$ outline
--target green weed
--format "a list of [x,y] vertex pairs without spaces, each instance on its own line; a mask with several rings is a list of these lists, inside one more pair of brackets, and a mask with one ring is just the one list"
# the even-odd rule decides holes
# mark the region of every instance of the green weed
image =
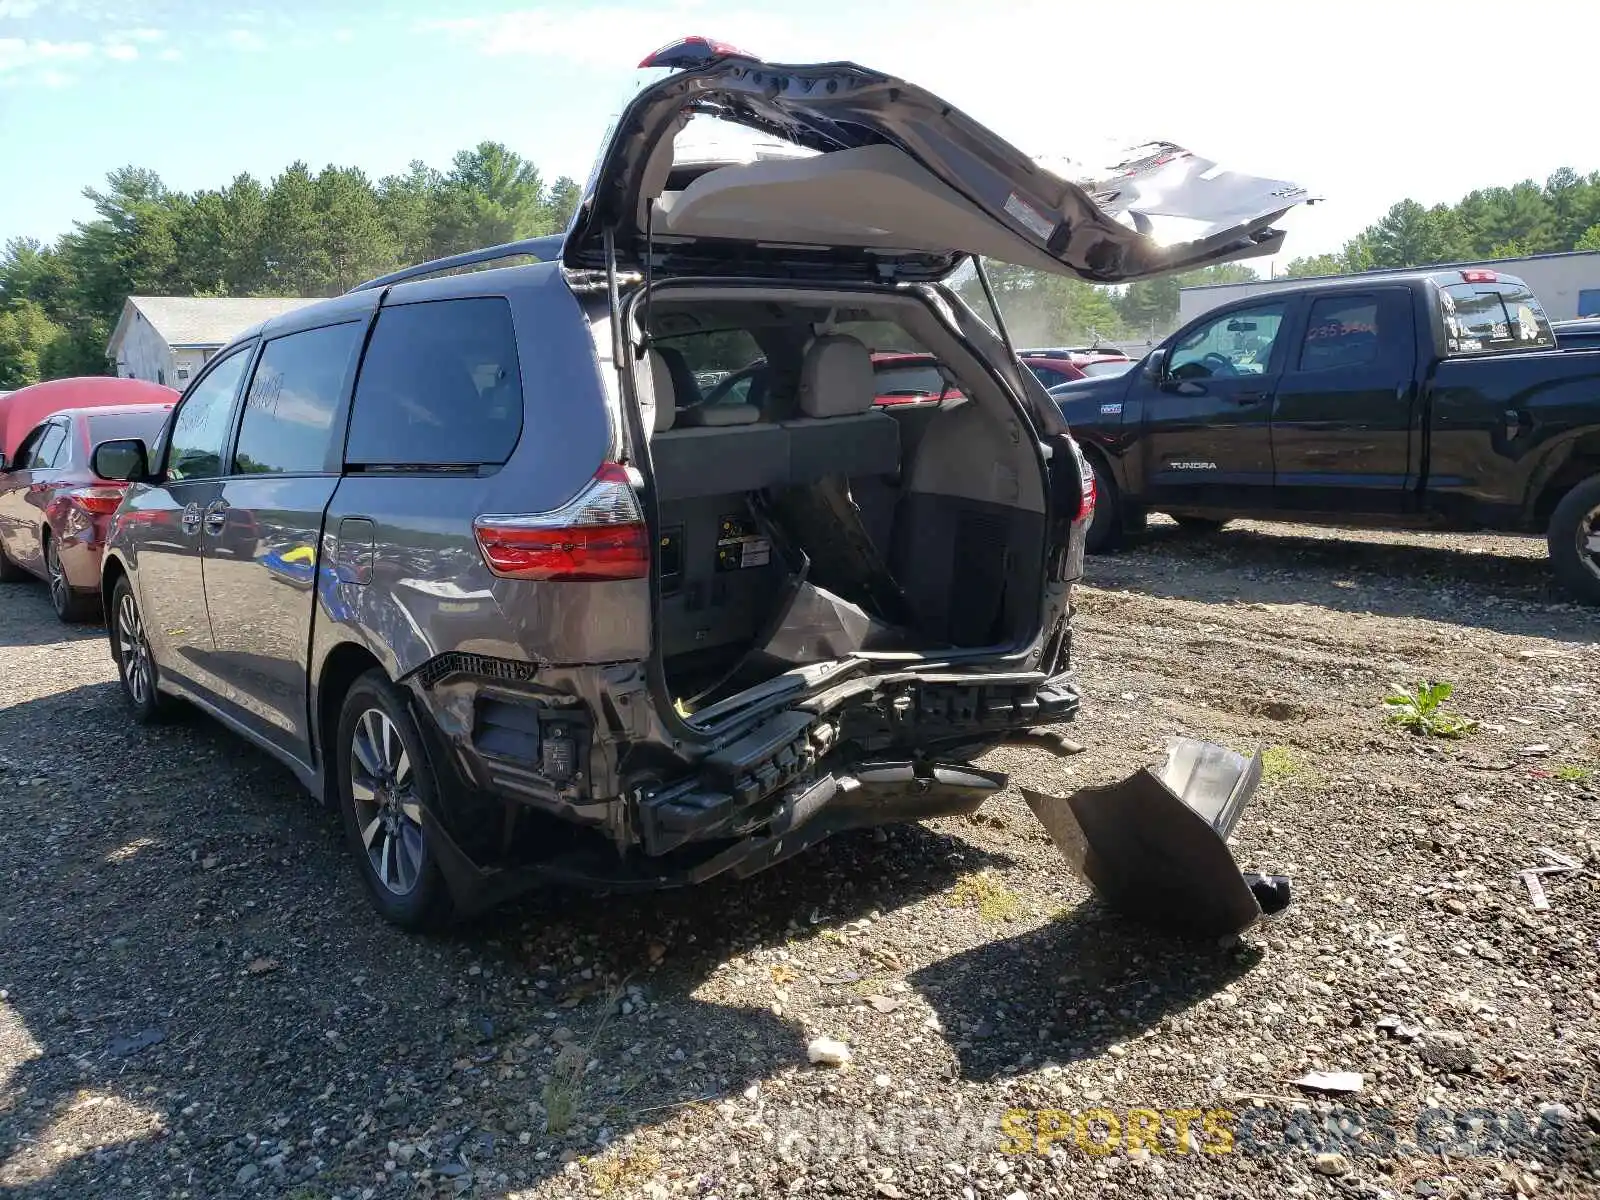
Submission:
[[1445,707],[1445,701],[1453,694],[1454,684],[1443,681],[1419,683],[1412,691],[1391,684],[1391,693],[1383,700],[1387,722],[1414,734],[1451,739],[1464,737],[1477,729],[1477,722],[1460,716]]

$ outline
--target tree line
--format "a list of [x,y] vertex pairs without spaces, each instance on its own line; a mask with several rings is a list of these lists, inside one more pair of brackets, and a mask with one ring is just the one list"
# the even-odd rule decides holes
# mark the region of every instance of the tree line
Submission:
[[499,143],[485,142],[456,154],[447,172],[414,161],[406,172],[372,181],[361,169],[329,165],[317,173],[299,161],[265,183],[244,173],[224,187],[187,193],[168,188],[154,171],[130,166],[109,173],[104,189],[85,189],[95,215],[48,245],[33,239],[11,238],[0,255],[0,391],[47,378],[107,372],[106,343],[128,295],[256,296],[330,296],[403,265],[564,229],[579,199],[579,185],[564,176],[547,185],[537,166]]
[[[0,254],[0,390],[44,378],[105,372],[105,343],[127,296],[134,294],[335,296],[362,280],[406,264],[564,229],[579,198],[577,183],[564,176],[547,185],[536,165],[499,143],[486,142],[457,154],[446,172],[415,161],[405,173],[373,181],[358,168],[329,166],[315,174],[301,161],[265,183],[245,173],[223,188],[186,193],[168,189],[154,172],[130,166],[109,173],[105,189],[85,189],[96,214],[48,246],[32,239],[10,239]],[[1286,274],[1304,276],[1572,250],[1600,250],[1600,174],[1562,168],[1544,182],[1475,190],[1453,205],[1403,200],[1337,252],[1293,259]],[[1257,279],[1247,264],[1227,264],[1114,289],[1006,264],[990,264],[992,279],[1005,318],[1018,345],[1158,338],[1176,323],[1180,287]],[[981,312],[985,301],[970,280],[961,289]]]

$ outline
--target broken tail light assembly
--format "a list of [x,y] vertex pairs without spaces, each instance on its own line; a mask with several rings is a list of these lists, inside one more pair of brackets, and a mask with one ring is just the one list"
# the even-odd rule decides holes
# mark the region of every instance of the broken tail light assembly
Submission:
[[485,562],[496,577],[545,582],[602,582],[647,578],[651,562],[651,540],[637,491],[642,481],[635,470],[619,463],[605,463],[579,493],[559,509],[533,514],[480,516],[475,523],[475,535]]

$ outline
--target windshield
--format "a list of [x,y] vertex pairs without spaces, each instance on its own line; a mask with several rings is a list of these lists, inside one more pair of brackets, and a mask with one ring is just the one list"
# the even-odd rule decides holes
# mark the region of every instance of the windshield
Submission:
[[876,388],[879,395],[905,394],[937,395],[943,392],[946,385],[943,377],[937,367],[931,365],[882,366],[875,370]]
[[1556,337],[1538,301],[1527,287],[1519,283],[1503,282],[1498,284],[1464,283],[1442,287],[1440,293],[1448,351],[1452,354],[1471,354],[1499,351],[1549,348],[1556,345]]

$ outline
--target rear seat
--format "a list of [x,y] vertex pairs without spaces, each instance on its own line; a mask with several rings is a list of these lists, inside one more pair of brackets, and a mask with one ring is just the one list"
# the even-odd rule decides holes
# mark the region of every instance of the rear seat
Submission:
[[802,486],[836,474],[851,477],[893,475],[900,467],[900,426],[890,415],[874,409],[875,379],[870,353],[860,341],[843,335],[825,335],[815,339],[802,360],[797,404],[802,417],[780,423],[789,440],[789,485]]
[[714,419],[743,423],[677,425],[676,392],[668,363],[661,352],[653,350],[649,354],[654,395],[654,433],[650,446],[658,499],[663,502],[760,490],[782,485],[789,469],[789,444],[785,431],[776,425],[749,423],[760,415],[748,406],[729,406]]

